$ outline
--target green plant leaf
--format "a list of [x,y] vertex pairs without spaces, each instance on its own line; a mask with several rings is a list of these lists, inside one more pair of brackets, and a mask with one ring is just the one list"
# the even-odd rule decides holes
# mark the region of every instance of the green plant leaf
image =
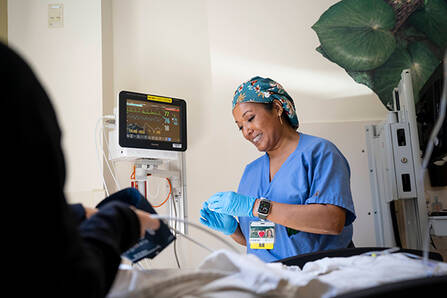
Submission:
[[388,59],[395,49],[396,43],[394,36],[391,31],[395,23],[395,17],[392,8],[382,0],[343,0],[330,7],[312,27],[317,34],[323,49],[327,56],[334,62],[344,68],[354,71],[363,71],[373,69],[381,65]]
[[418,94],[422,87],[429,78],[440,62],[433,54],[426,44],[423,42],[415,42],[410,44],[407,48],[397,48],[385,64],[378,68],[374,72],[374,83],[373,90],[379,97],[382,102],[386,107],[390,108],[393,100],[392,95],[393,90],[398,84],[401,78],[401,74],[404,69],[410,69],[412,80],[414,97],[416,104],[419,99]]
[[332,62],[335,62],[331,60],[327,55],[321,46],[321,45],[317,47],[316,50],[318,52],[324,57]]
[[423,8],[416,11],[408,18],[409,22],[417,29],[422,32],[426,34],[427,37],[443,50],[447,47],[447,1],[443,0],[426,0]]
[[[371,89],[373,89],[373,81],[372,72],[370,71],[364,71],[366,72],[358,71],[352,71],[348,70],[344,70],[358,83],[365,85]],[[316,48],[316,51],[323,55],[323,57],[324,57],[331,61],[331,60],[324,51],[322,47],[320,46]]]
[[373,90],[373,86],[374,86],[372,71],[352,71],[346,70],[347,73],[358,83],[365,85],[371,89]]

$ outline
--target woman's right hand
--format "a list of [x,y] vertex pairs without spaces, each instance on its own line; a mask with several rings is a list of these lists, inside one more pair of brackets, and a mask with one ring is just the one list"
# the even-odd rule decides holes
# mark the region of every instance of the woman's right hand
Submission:
[[236,230],[238,226],[238,222],[233,216],[212,211],[208,207],[208,203],[204,201],[203,207],[200,211],[201,217],[200,222],[208,227],[221,232],[227,235],[232,235]]

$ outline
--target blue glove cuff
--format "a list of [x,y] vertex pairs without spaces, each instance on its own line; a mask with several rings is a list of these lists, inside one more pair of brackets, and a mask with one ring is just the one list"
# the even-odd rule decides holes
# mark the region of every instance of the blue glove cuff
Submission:
[[253,213],[253,208],[256,201],[256,198],[252,197],[249,197],[251,209],[250,207],[249,216],[250,217],[254,218],[255,217]]
[[232,226],[227,229],[228,230],[223,231],[223,234],[226,235],[230,235],[234,234],[234,233],[236,230],[238,226],[238,222],[235,220],[234,219]]

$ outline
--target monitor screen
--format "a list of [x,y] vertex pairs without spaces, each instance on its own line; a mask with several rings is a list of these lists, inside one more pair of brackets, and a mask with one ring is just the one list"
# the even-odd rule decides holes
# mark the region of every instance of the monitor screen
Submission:
[[181,99],[172,98],[154,95],[137,93],[126,91],[121,91],[119,95],[119,143],[121,147],[167,150],[182,151],[186,151],[186,102]]

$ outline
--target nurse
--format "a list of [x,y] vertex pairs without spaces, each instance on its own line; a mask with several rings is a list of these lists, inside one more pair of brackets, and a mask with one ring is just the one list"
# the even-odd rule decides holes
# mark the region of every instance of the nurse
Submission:
[[[244,138],[265,154],[247,165],[240,182],[237,192],[219,192],[210,197],[202,206],[200,222],[207,226],[228,235],[238,243],[247,247],[247,253],[254,254],[264,261],[269,262],[301,254],[324,250],[348,247],[352,240],[353,229],[352,224],[356,217],[352,200],[350,186],[350,170],[348,162],[334,144],[327,140],[306,134],[297,131],[299,124],[292,99],[280,84],[268,78],[255,77],[237,87],[233,100],[233,117]],[[266,232],[273,228],[274,233]]]

